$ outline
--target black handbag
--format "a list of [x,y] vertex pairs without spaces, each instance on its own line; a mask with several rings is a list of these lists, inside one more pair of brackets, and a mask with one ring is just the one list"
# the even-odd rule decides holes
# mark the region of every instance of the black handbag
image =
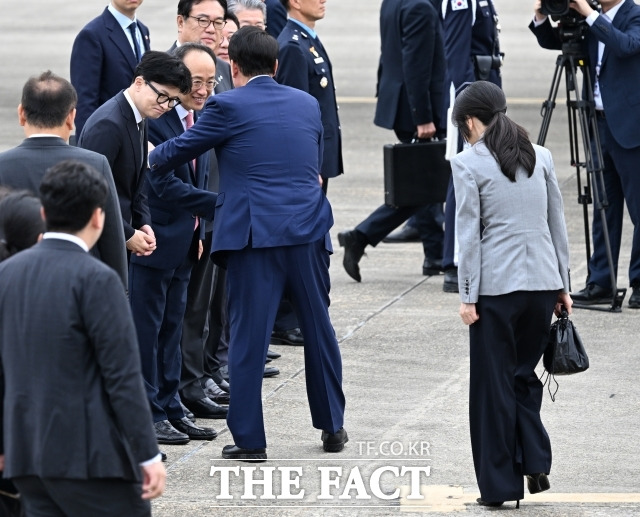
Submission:
[[443,203],[446,199],[447,189],[451,173],[449,161],[445,159],[446,140],[418,141],[411,143],[388,144],[383,147],[384,168],[385,204],[396,207],[417,206],[433,203]]
[[589,367],[589,361],[581,338],[573,323],[568,317],[567,311],[563,307],[561,315],[551,326],[548,346],[545,351],[543,359],[543,365],[548,372],[553,375],[568,375],[586,371]]
[[[551,326],[548,344],[543,356],[543,364],[548,377],[544,380],[544,371],[539,379],[546,385],[548,383],[548,391],[553,402],[559,386],[555,378],[556,375],[568,375],[586,371],[589,367],[589,361],[581,338],[574,324],[568,317],[568,313],[564,307],[560,316]],[[551,378],[555,384],[555,389],[552,394]]]

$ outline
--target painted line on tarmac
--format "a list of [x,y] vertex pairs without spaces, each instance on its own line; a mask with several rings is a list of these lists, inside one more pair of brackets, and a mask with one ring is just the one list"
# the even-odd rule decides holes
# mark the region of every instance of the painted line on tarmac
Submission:
[[[339,96],[337,99],[338,104],[375,104],[378,100],[374,97],[346,96]],[[545,99],[539,98],[522,98],[518,97],[512,98],[507,98],[507,106],[525,106],[534,105],[541,106]]]
[[[421,497],[410,499],[406,498],[411,494],[411,489],[408,485],[400,487],[400,507],[401,511],[428,513],[438,512],[443,513],[467,510],[469,505],[476,505],[476,499],[480,497],[480,493],[464,493],[463,487],[451,485],[420,485],[420,491]],[[533,495],[526,494],[524,499],[520,501],[521,506],[529,504],[550,503],[607,504],[640,504],[640,493],[553,493],[545,492]],[[515,506],[515,502],[505,502],[505,507]]]

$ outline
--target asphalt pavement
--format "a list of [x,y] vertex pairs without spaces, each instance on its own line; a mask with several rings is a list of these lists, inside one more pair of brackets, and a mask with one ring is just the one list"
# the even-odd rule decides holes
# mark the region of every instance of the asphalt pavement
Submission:
[[[420,244],[384,244],[368,249],[361,262],[362,283],[356,283],[344,272],[336,233],[356,225],[383,202],[382,145],[396,141],[392,132],[373,126],[375,82],[379,52],[378,9],[381,0],[329,0],[326,18],[315,26],[332,59],[340,106],[346,174],[330,182],[328,196],[334,209],[331,314],[343,355],[346,422],[350,440],[342,454],[327,454],[322,451],[319,431],[312,428],[305,393],[303,350],[297,347],[273,346],[283,356],[272,363],[282,371],[279,376],[264,380],[263,396],[269,460],[261,465],[221,461],[221,447],[233,441],[222,420],[199,421],[217,428],[219,435],[214,441],[166,447],[168,477],[166,494],[152,504],[157,517],[226,515],[261,516],[273,515],[330,516],[462,513],[476,515],[513,508],[514,502],[496,510],[476,506],[478,491],[473,470],[468,427],[468,331],[458,316],[459,297],[442,292],[443,276],[421,276],[422,253]],[[541,415],[551,438],[554,456],[550,491],[523,499],[518,516],[640,516],[639,363],[640,311],[627,308],[628,293],[620,313],[576,309],[572,318],[584,340],[592,367],[585,373],[560,379],[555,403],[545,394]],[[0,25],[0,151],[23,140],[15,111],[25,79],[48,68],[68,78],[71,43],[82,26],[103,10],[106,0],[31,0],[6,3]],[[541,101],[548,95],[557,54],[540,49],[526,27],[531,19],[531,2],[495,0],[502,27],[501,42],[506,55],[503,76],[510,116],[538,137]],[[583,209],[578,203],[577,176],[570,162],[564,92],[561,88],[546,144],[552,150],[563,194],[571,247],[571,269],[574,288],[582,288],[587,272]],[[139,18],[150,27],[152,48],[166,50],[175,38],[175,2],[145,2],[139,11]],[[626,220],[618,286],[627,287],[631,223]]]

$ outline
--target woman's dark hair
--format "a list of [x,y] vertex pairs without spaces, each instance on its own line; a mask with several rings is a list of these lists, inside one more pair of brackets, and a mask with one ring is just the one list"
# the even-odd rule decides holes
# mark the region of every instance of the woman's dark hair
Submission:
[[16,191],[8,194],[0,200],[0,261],[4,260],[17,253],[36,244],[39,235],[45,232],[45,224],[41,216],[41,203],[39,198],[26,191]]
[[512,181],[516,182],[516,172],[520,166],[526,170],[529,177],[533,174],[536,161],[535,152],[526,130],[506,116],[506,101],[503,91],[495,84],[485,81],[477,81],[472,83],[457,96],[453,110],[453,122],[467,140],[471,134],[466,122],[468,118],[475,117],[481,121],[486,127],[483,138],[484,143],[497,161],[504,175]]

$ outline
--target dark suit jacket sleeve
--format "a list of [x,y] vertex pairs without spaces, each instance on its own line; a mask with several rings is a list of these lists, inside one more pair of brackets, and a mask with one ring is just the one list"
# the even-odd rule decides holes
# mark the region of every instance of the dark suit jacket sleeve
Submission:
[[443,23],[445,47],[445,51],[449,74],[456,88],[465,82],[473,82],[475,78],[473,63],[471,57],[472,31],[472,10],[470,5],[467,9],[452,11],[448,1],[447,13],[444,19]]
[[76,117],[75,116],[76,136],[80,134],[88,118],[100,105],[99,96],[101,85],[101,78],[104,58],[102,44],[96,34],[84,28],[77,36],[73,45],[70,62],[70,73],[71,81],[77,92],[78,97]]
[[[168,203],[174,203],[196,215],[212,222],[214,216],[217,194],[196,187],[183,181],[175,175],[174,169],[162,172],[148,171],[147,176],[149,186],[159,198]],[[154,145],[159,145],[165,140],[158,130],[159,124],[150,124],[149,139]],[[208,152],[197,158],[206,162],[197,166],[209,168]]]
[[287,22],[287,14],[286,10],[280,1],[281,0],[266,0],[265,2],[267,9],[267,32],[275,38],[277,39]]
[[150,459],[159,454],[148,401],[143,383],[136,333],[129,305],[124,293],[115,280],[115,276],[109,270],[109,274],[96,275],[90,288],[85,288],[82,298],[83,310],[87,332],[95,354],[107,398],[117,424],[127,441],[135,460],[140,463]]
[[303,48],[295,41],[290,41],[281,46],[278,58],[278,68],[276,78],[279,83],[293,87],[309,93],[309,74],[307,60],[305,57]]
[[439,21],[437,14],[430,3],[416,2],[408,8],[401,8],[400,22],[402,33],[402,48],[403,74],[413,121],[416,126],[422,124],[434,122],[430,92],[426,85],[425,81],[431,81],[432,72],[434,65],[436,25]]
[[[113,172],[115,162],[122,147],[124,134],[125,129],[115,121],[105,117],[98,119],[94,117],[90,128],[81,132],[78,142],[78,146],[104,155],[105,156]],[[136,231],[126,219],[121,209],[122,220],[125,240],[130,239]],[[131,174],[136,173],[132,169]]]
[[542,24],[536,27],[533,21],[530,23],[529,27],[535,36],[539,44],[543,48],[553,50],[561,50],[562,44],[557,29],[552,26],[548,17]]
[[102,166],[99,170],[106,179],[109,186],[109,195],[104,209],[105,213],[105,222],[102,234],[96,245],[97,250],[102,261],[116,271],[123,283],[125,290],[128,290],[128,269],[122,219],[117,192],[110,167],[106,158],[102,157]]

